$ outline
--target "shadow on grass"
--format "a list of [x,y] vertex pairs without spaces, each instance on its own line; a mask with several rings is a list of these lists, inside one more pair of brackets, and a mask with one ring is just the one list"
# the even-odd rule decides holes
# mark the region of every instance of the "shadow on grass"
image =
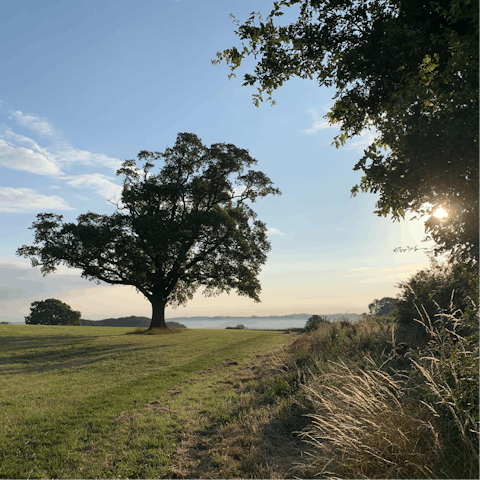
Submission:
[[180,328],[159,328],[147,329],[140,327],[133,330],[135,331],[126,332],[127,335],[135,334],[154,335],[164,335],[168,334],[181,333],[181,331],[186,329]]
[[[129,344],[109,345],[104,344],[79,346],[79,344],[91,341],[92,337],[76,337],[77,342],[59,342],[59,337],[41,337],[42,342],[34,341],[29,341],[15,345],[11,348],[12,354],[0,357],[0,375],[37,373],[95,364],[113,356],[120,356],[124,357],[127,352],[131,353],[138,350],[144,351],[148,349],[166,347],[170,345],[154,345],[150,346]],[[13,354],[23,349],[26,353]],[[41,348],[42,347],[54,347],[53,349]],[[0,346],[5,351],[0,342]]]

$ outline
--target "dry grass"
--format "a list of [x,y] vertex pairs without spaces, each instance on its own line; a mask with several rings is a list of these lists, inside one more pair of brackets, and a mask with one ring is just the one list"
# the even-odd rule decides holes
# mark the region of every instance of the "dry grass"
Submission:
[[292,349],[292,356],[299,366],[316,362],[338,361],[340,359],[355,359],[362,363],[366,355],[371,357],[376,361],[381,361],[386,347],[391,342],[393,323],[391,319],[384,317],[377,318],[373,317],[362,317],[359,321],[353,322],[345,319],[339,322],[322,322],[317,329],[299,336]]
[[435,464],[441,452],[437,434],[431,422],[432,413],[420,404],[411,403],[405,397],[405,392],[401,382],[376,368],[369,370],[363,370],[341,363],[331,363],[330,371],[314,378],[310,384],[304,387],[315,413],[310,415],[312,422],[302,434],[305,441],[315,447],[307,464],[315,470],[317,475],[322,477],[359,478],[431,478],[435,475],[429,466]]
[[300,438],[292,431],[305,425],[303,411],[297,414],[298,425],[291,424],[292,417],[284,414],[295,409],[289,398],[274,402],[267,401],[264,393],[266,384],[277,378],[287,356],[287,350],[283,349],[272,355],[257,355],[256,359],[248,367],[237,370],[225,381],[225,389],[235,389],[235,399],[225,404],[222,412],[211,417],[206,413],[205,417],[200,416],[183,425],[172,459],[170,470],[166,474],[166,478],[276,478],[311,477],[314,472],[302,464],[304,445]]
[[[459,332],[471,330],[472,320],[465,320],[462,312],[452,307],[450,312],[440,311],[433,321],[419,308],[419,321],[431,341],[422,349],[405,351],[403,361],[411,364],[409,369],[401,371],[390,368],[389,358],[380,365],[368,357],[361,362],[357,356],[344,356],[344,361],[329,362],[327,368],[323,358],[317,361],[316,373],[303,386],[310,404],[312,423],[301,433],[304,440],[312,446],[306,464],[314,470],[317,477],[330,478],[479,478],[479,431],[478,427],[479,357],[478,333],[463,338]],[[325,345],[326,333],[313,332],[314,339],[302,338],[302,347],[318,348],[319,343]],[[391,343],[391,356],[396,348],[394,336]],[[391,375],[382,368],[389,368]],[[478,325],[478,308],[476,320]]]
[[[431,340],[416,358],[412,358],[415,376],[422,379],[425,402],[440,421],[438,423],[447,460],[442,470],[463,478],[479,478],[479,354],[478,331],[467,337],[463,337],[459,332],[473,331],[472,326],[466,324],[462,311],[456,310],[451,302],[449,312],[440,312],[432,322],[424,308],[418,310],[419,316],[418,323],[422,324]],[[478,325],[478,309],[472,300],[473,307],[476,314],[476,325]]]

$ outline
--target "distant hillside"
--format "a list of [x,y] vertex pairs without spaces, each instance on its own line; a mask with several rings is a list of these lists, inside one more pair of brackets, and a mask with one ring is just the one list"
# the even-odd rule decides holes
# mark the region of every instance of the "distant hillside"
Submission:
[[[87,320],[81,319],[82,326],[108,326],[131,327],[149,327],[152,319],[145,317],[130,316],[128,317],[110,318],[102,320],[95,321],[91,320]],[[186,328],[186,326],[182,324],[175,321],[167,321],[167,326],[173,328]]]
[[338,314],[333,314],[323,315],[326,316],[331,322],[338,321],[339,321],[345,318],[352,321],[358,321],[361,315],[360,314],[352,313],[340,313]]
[[[280,319],[285,320],[289,319],[296,320],[304,320],[306,321],[314,314],[302,313],[300,314],[280,315],[258,316],[254,315],[250,316],[211,316],[177,317],[174,319],[177,321],[217,321],[221,319],[236,321],[245,321],[254,319],[257,320],[269,320]],[[344,318],[354,321],[357,321],[361,315],[354,313],[337,313],[333,314],[320,315],[326,317],[332,322],[339,321]]]

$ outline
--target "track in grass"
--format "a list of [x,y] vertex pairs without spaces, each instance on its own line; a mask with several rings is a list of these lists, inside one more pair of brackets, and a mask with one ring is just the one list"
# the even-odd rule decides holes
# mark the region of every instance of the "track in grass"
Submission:
[[[103,327],[26,326],[0,325],[0,478],[113,478],[156,478],[169,467],[170,458],[181,423],[200,410],[213,411],[234,395],[233,391],[220,387],[231,370],[246,365],[260,352],[268,352],[288,342],[288,336],[277,332],[238,330],[185,330],[178,334],[152,336],[126,334],[130,328]],[[199,381],[206,371],[205,383]]]

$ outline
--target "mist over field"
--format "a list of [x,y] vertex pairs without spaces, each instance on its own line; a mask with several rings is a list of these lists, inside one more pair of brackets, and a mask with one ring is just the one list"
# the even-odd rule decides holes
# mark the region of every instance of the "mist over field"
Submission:
[[[313,314],[302,313],[282,316],[251,316],[247,317],[237,316],[201,316],[177,317],[167,318],[167,321],[177,322],[183,324],[188,328],[192,328],[196,329],[200,328],[211,329],[225,328],[228,326],[233,327],[240,324],[249,329],[275,329],[300,328],[304,327],[306,322]],[[358,321],[361,315],[354,313],[338,313],[323,315],[333,322],[346,318],[352,321]],[[144,319],[148,324],[151,320],[147,317],[134,317],[132,318]],[[24,322],[15,321],[11,321],[12,324],[24,324]]]

